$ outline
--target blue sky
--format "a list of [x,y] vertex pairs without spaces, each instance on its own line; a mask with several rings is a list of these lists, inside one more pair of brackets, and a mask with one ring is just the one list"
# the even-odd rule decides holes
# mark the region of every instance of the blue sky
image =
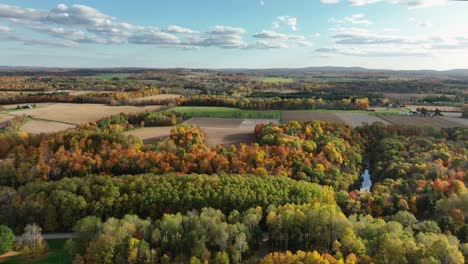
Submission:
[[204,68],[254,68],[332,66],[358,66],[372,68],[407,69],[439,69],[468,68],[468,2],[440,0],[235,0],[228,1],[214,0],[173,0],[169,1],[145,0],[80,1],[30,0],[0,1],[0,65],[22,66],[75,67],[181,67]]

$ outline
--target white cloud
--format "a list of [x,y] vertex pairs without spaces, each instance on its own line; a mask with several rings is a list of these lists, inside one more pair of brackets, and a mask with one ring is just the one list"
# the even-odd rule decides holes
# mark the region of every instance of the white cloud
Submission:
[[320,38],[321,36],[321,34],[320,33],[316,33],[312,35],[314,38]]
[[334,4],[339,3],[339,0],[320,0],[321,3],[326,4]]
[[262,40],[256,42],[256,46],[263,48],[267,48],[267,47],[271,46],[271,48],[285,48],[293,46],[294,47],[298,46],[305,47],[310,47],[314,45],[313,43],[307,40],[305,36],[301,35],[284,34],[273,31],[267,30],[263,30],[263,31],[253,34],[252,37]]
[[292,35],[284,34],[273,31],[264,30],[262,31],[253,35],[251,35],[255,38],[269,39],[286,40],[304,40],[305,38],[304,36],[300,35]]
[[333,44],[326,47],[320,47],[315,50],[318,53],[332,55],[330,54],[349,56],[378,57],[384,57],[391,56],[395,57],[408,56],[434,56],[456,51],[463,53],[468,52],[468,34],[465,32],[460,35],[460,33],[423,35],[405,35],[394,29],[385,31],[373,32],[367,29],[361,28],[351,28],[342,27],[331,29],[334,33],[331,38]]
[[[163,30],[156,27],[150,27],[135,25],[125,22],[120,22],[115,18],[101,12],[95,8],[83,5],[70,5],[60,4],[48,11],[31,9],[0,4],[0,20],[4,20],[14,25],[23,27],[64,41],[49,41],[53,43],[66,43],[66,46],[77,46],[81,43],[112,44],[123,44],[127,43],[143,45],[153,45],[161,47],[169,47],[183,49],[191,49],[199,47],[216,47],[228,49],[244,48],[249,45],[243,41],[242,36],[245,32],[243,28],[223,26],[214,26],[211,30],[195,37],[191,34],[199,33],[188,28],[172,25]],[[29,39],[8,37],[8,40],[16,40],[38,45],[42,43],[49,45],[43,41],[34,41]],[[187,34],[184,40],[172,34]]]
[[273,41],[259,40],[261,41],[257,41],[254,45],[249,46],[249,48],[262,49],[278,49],[289,48],[289,47],[286,43],[278,41]]
[[184,28],[179,26],[173,25],[169,25],[166,31],[169,33],[187,34],[191,34],[196,33],[196,32],[188,28]]
[[279,16],[272,24],[273,29],[276,29],[280,27],[281,25],[285,25],[290,26],[290,27],[293,31],[297,31],[297,18],[288,16]]
[[135,44],[158,45],[177,45],[181,43],[181,41],[176,37],[170,34],[163,32],[162,32],[157,29],[147,29],[145,31],[132,36],[128,39],[129,43]]
[[186,45],[191,46],[208,47],[212,47],[214,46],[226,49],[236,49],[245,48],[249,45],[243,41],[242,36],[245,32],[245,30],[241,28],[235,27],[215,25],[210,31],[206,32],[200,37],[192,38],[187,41]]

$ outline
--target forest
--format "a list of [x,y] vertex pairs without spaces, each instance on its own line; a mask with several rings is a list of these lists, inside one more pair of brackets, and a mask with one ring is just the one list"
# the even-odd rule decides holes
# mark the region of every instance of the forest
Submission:
[[[186,262],[241,263],[254,260],[264,263],[425,263],[433,261],[445,263],[463,263],[468,249],[468,227],[466,215],[468,210],[467,173],[467,128],[449,129],[438,131],[374,123],[353,129],[345,125],[316,121],[258,125],[254,133],[257,143],[226,146],[208,147],[204,141],[204,133],[195,126],[180,124],[173,129],[169,138],[150,145],[143,145],[139,139],[118,132],[143,125],[154,126],[180,123],[181,116],[171,111],[131,115],[119,115],[82,125],[78,129],[52,134],[35,135],[8,129],[0,135],[0,223],[19,233],[32,222],[47,232],[74,232],[78,236],[66,244],[73,263],[161,263]],[[367,161],[372,174],[373,187],[370,193],[359,192],[360,172]],[[271,253],[261,256],[256,252],[266,249]]]
[[[240,114],[231,116],[234,121],[216,127],[221,118],[211,116],[211,129],[238,130],[249,140],[238,144],[208,144],[208,130],[188,121],[190,110],[178,112],[179,107],[228,107],[237,111],[257,111],[296,110],[295,116],[350,116],[368,118],[375,111],[374,120],[385,121],[383,114],[405,117],[397,112],[407,104],[426,104],[459,107],[466,117],[467,76],[418,73],[365,71],[323,72],[319,69],[277,70],[191,70],[187,69],[43,70],[26,69],[22,71],[0,70],[0,104],[12,106],[2,112],[9,119],[0,125],[0,255],[6,252],[19,252],[18,262],[41,261],[51,253],[50,244],[41,236],[51,234],[70,234],[61,243],[61,263],[83,264],[88,263],[225,263],[337,263],[422,263],[464,264],[468,256],[468,128],[461,126],[440,127],[400,125],[389,122],[364,123],[352,126],[343,122],[305,121],[286,121],[281,114],[246,119]],[[29,134],[21,129],[28,120],[48,122],[39,116],[13,114],[24,110],[15,105],[36,103],[39,112],[44,103],[97,103],[109,106],[153,106],[158,110],[105,114],[101,119],[79,123],[58,132]],[[148,142],[128,133],[147,128],[167,128],[167,136]],[[372,184],[368,192],[362,188],[364,170],[369,171]],[[439,117],[412,116],[413,120],[434,120]]]

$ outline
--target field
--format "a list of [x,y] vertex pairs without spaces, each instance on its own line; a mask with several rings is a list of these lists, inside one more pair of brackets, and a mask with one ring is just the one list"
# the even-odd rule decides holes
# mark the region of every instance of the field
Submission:
[[434,111],[437,109],[438,109],[444,112],[461,112],[461,109],[458,107],[450,106],[446,106],[428,105],[408,105],[407,108],[414,111],[418,108],[424,108],[430,111]]
[[295,80],[291,78],[275,77],[267,77],[262,80],[262,81],[268,83],[291,83]]
[[431,126],[437,129],[455,127],[459,127],[463,125],[447,119],[443,117],[425,117],[411,116],[389,115],[379,115],[379,117],[393,124],[400,125],[404,125],[422,127]]
[[137,98],[131,101],[141,102],[143,101],[160,100],[175,99],[181,97],[181,95],[173,94],[161,94],[157,95],[151,96]]
[[14,117],[15,116],[0,114],[0,128],[4,127],[8,122],[9,121],[13,119]]
[[166,127],[145,127],[132,130],[124,132],[123,134],[128,135],[132,135],[141,139],[144,143],[149,144],[147,143],[152,143],[162,138],[168,137],[170,134],[170,130],[174,128],[172,126],[168,126]]
[[46,253],[43,257],[33,259],[25,258],[20,255],[13,256],[8,258],[4,261],[0,260],[0,263],[5,264],[16,264],[20,263],[31,264],[40,264],[71,263],[71,260],[67,256],[65,251],[65,247],[66,239],[51,239],[46,241],[48,245],[48,249]]
[[75,126],[73,125],[59,122],[49,121],[30,119],[32,120],[28,120],[25,124],[21,126],[20,130],[26,132],[34,134],[47,133],[52,133],[62,131],[70,128],[74,128]]
[[381,122],[385,124],[386,125],[390,124],[389,122],[375,115],[367,114],[369,113],[357,112],[346,112],[342,111],[340,112],[336,112],[335,115],[339,117],[343,122],[352,127],[362,126],[365,122],[366,123],[370,124],[376,122]]
[[253,135],[256,124],[273,123],[278,123],[278,120],[270,119],[250,119],[232,118],[228,119],[218,118],[192,118],[184,123],[198,125],[206,135],[206,142],[209,146],[237,144],[244,143],[252,143],[255,141]]
[[175,111],[185,115],[188,117],[202,117],[225,118],[237,118],[256,119],[254,118],[263,119],[280,119],[280,115],[281,111],[277,110],[262,111],[252,110],[243,110],[235,108],[223,107],[178,107],[170,109],[171,111]]
[[336,113],[329,111],[311,111],[306,110],[302,111],[283,111],[281,114],[282,120],[283,122],[294,121],[307,121],[318,120],[327,122],[344,123],[344,122]]
[[55,103],[53,104],[41,105],[41,107],[30,109],[12,111],[9,113],[16,115],[26,115],[38,119],[67,123],[73,125],[98,120],[105,117],[122,113],[135,113],[148,111],[161,109],[161,106],[147,106],[143,107],[129,106],[110,106],[99,104],[83,104],[61,103]]
[[[274,123],[278,123],[278,120],[274,119],[253,119],[231,118],[192,118],[184,122],[186,124],[190,124],[198,126],[206,135],[205,139],[208,146],[214,147],[217,145],[225,145],[245,143],[252,143],[255,141],[253,135],[256,124]],[[132,135],[138,137],[145,143],[151,143],[169,136],[170,132],[173,127],[170,126],[166,127],[150,127],[140,128],[124,132],[125,135]]]
[[89,77],[91,77],[103,80],[112,80],[113,78],[126,79],[132,74],[128,73],[115,73],[113,74],[99,74],[91,76]]
[[385,92],[384,95],[386,97],[390,99],[402,100],[419,99],[429,96],[441,96],[454,97],[454,95],[431,93],[389,93]]

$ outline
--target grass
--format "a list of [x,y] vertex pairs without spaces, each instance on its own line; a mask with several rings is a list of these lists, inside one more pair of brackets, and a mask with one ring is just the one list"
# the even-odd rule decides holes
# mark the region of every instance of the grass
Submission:
[[99,74],[92,76],[92,77],[103,80],[112,80],[113,78],[126,79],[132,74],[129,73],[118,73],[114,74]]
[[34,259],[26,258],[20,255],[13,256],[2,262],[2,264],[16,264],[20,263],[35,264],[56,264],[69,263],[71,262],[65,251],[65,244],[67,239],[52,239],[50,240],[46,240],[48,247],[45,257]]
[[[225,118],[235,118],[256,119],[254,118],[263,119],[281,119],[281,113],[290,110],[244,110],[235,108],[223,107],[175,107],[166,111],[174,111],[180,113],[188,118],[193,117]],[[311,112],[350,112],[365,113],[371,115],[398,115],[400,111],[404,111],[407,109],[391,109],[387,110],[385,109],[373,111],[361,110],[332,110],[314,109],[312,110],[292,110],[290,111]]]
[[240,118],[253,119],[257,118],[264,119],[279,119],[281,115],[281,111],[277,110],[264,110],[260,111],[254,110],[243,110],[235,108],[223,107],[177,107],[167,110],[170,111],[174,111],[186,116],[187,117],[200,117],[223,118]]
[[275,77],[267,77],[263,79],[263,82],[270,83],[290,83],[294,81],[295,80],[291,78]]

